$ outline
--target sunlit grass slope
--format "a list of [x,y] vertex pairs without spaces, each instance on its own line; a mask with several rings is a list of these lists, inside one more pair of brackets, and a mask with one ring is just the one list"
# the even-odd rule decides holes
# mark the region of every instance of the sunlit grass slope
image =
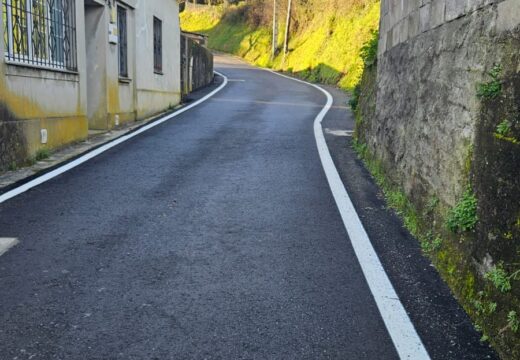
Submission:
[[[311,81],[340,85],[342,89],[350,90],[356,85],[362,73],[363,63],[360,57],[360,49],[371,36],[371,31],[377,29],[379,22],[379,0],[365,0],[340,11],[332,4],[334,0],[330,0],[332,6],[325,6],[319,10],[313,9],[296,9],[296,11],[314,11],[313,15],[306,18],[304,23],[300,18],[297,32],[292,34],[289,46],[290,51],[284,62],[282,54],[271,60],[271,29],[267,26],[254,26],[245,21],[247,8],[233,6],[226,9],[215,6],[189,6],[181,16],[181,23],[183,30],[209,34],[209,48],[235,54],[256,65],[292,72]],[[283,39],[283,21],[281,21],[279,34],[279,46],[282,47]]]

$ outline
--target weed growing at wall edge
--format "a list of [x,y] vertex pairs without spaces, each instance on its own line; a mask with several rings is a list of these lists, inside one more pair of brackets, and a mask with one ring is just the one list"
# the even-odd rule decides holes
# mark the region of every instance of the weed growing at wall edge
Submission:
[[456,205],[448,214],[446,222],[448,229],[455,233],[460,231],[464,232],[473,230],[475,226],[478,221],[477,208],[477,201],[476,197],[471,188],[468,188],[464,194],[462,198]]

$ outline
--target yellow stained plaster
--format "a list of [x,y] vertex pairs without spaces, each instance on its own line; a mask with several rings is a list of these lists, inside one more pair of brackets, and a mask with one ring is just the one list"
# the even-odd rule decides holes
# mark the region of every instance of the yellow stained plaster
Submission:
[[[33,156],[40,148],[55,148],[86,138],[88,131],[86,117],[83,111],[79,99],[75,113],[61,113],[58,111],[52,111],[44,110],[40,104],[25,96],[13,92],[8,87],[4,76],[0,76],[0,95],[1,101],[12,117],[8,119],[0,119],[0,121],[15,121],[20,122],[20,128],[23,129],[23,133],[26,140],[26,147],[25,151],[28,156]],[[48,144],[40,144],[40,129],[48,129]],[[0,64],[0,74],[5,74],[5,69],[4,64]],[[22,161],[26,159],[19,159]]]

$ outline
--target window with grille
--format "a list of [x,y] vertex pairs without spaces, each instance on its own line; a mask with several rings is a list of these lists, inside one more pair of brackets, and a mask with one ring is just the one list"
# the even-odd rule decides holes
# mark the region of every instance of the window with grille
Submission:
[[75,0],[2,0],[2,11],[4,30],[5,56],[6,60],[51,68],[77,71]]
[[154,50],[154,71],[157,73],[162,73],[163,68],[162,63],[162,21],[155,17],[154,16],[153,28],[153,32],[154,40],[153,38]]
[[119,49],[119,76],[126,78],[128,77],[128,64],[127,37],[127,11],[124,7],[119,6],[117,10],[118,17]]

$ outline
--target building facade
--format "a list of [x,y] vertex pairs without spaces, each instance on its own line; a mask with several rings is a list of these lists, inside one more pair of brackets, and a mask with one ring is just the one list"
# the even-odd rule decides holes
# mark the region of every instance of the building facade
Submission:
[[2,0],[1,30],[3,34],[0,49],[4,55],[0,60],[0,169],[5,169],[12,164],[22,163],[42,149],[52,149],[87,138],[89,130],[105,130],[161,112],[181,101],[180,72],[180,46],[179,7],[176,0]]

